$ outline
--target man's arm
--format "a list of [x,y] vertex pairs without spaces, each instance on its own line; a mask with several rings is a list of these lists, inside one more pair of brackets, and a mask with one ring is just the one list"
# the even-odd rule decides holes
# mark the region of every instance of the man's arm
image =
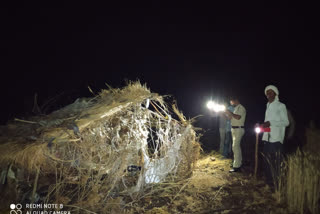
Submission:
[[227,118],[229,120],[233,119],[232,118],[232,117],[229,113],[228,115],[229,110],[227,110],[223,112],[223,116]]
[[241,119],[241,115],[235,114],[231,112],[228,110],[225,112],[229,119],[236,118],[234,119],[240,120]]

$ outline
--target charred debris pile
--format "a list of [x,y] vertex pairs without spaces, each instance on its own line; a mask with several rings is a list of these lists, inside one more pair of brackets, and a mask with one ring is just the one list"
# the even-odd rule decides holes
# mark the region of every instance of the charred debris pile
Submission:
[[0,181],[2,206],[8,207],[10,203],[49,203],[62,204],[70,210],[87,211],[98,213],[106,213],[115,208],[125,210],[130,202],[138,200],[151,191],[154,186],[166,182],[177,182],[189,177],[192,173],[196,161],[199,155],[200,149],[196,134],[192,126],[177,109],[176,105],[168,105],[161,96],[152,92],[138,82],[134,82],[121,89],[114,89],[102,90],[97,96],[89,98],[79,98],[73,103],[47,115],[38,116],[24,120],[15,120],[0,128],[0,164],[1,170]]

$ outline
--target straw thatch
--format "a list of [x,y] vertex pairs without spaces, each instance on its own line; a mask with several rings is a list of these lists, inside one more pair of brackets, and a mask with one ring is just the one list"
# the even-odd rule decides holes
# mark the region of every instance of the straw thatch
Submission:
[[171,179],[178,180],[190,176],[196,159],[198,158],[200,147],[196,140],[196,135],[192,127],[175,106],[173,110],[182,121],[175,120],[171,115],[166,104],[161,96],[151,92],[144,86],[137,82],[130,84],[122,89],[116,89],[102,90],[96,97],[77,99],[74,103],[48,115],[35,117],[27,120],[16,120],[1,128],[0,146],[1,188],[4,195],[6,190],[10,190],[6,197],[8,203],[13,202],[63,203],[66,207],[93,211],[98,213],[109,212],[113,205],[117,203],[117,209],[126,209],[125,203],[147,192],[150,185]]

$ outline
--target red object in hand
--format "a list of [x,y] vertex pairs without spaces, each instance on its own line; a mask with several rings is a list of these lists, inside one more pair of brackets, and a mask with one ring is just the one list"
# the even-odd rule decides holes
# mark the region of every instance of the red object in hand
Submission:
[[260,127],[262,133],[263,132],[270,132],[271,131],[270,127],[266,127],[264,128],[265,127]]
[[262,132],[270,132],[270,127],[267,127],[259,126],[255,128],[255,132],[258,134]]

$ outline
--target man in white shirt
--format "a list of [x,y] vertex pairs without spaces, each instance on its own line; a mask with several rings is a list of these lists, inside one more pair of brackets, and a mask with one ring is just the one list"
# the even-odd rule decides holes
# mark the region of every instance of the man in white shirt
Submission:
[[289,123],[287,111],[285,104],[281,103],[279,100],[279,91],[274,85],[270,85],[265,88],[265,94],[268,100],[267,106],[265,114],[265,119],[263,124],[260,125],[263,127],[270,127],[270,132],[264,132],[262,139],[264,144],[263,153],[266,159],[265,168],[266,181],[270,186],[277,185],[277,182],[280,171],[280,167],[282,158],[283,143],[285,136],[285,130]]
[[234,97],[230,99],[230,103],[234,106],[234,111],[232,112],[228,110],[227,109],[226,113],[231,120],[231,130],[233,142],[232,146],[232,150],[234,154],[233,168],[228,172],[236,172],[240,171],[240,168],[242,164],[242,158],[241,145],[240,147],[241,140],[245,132],[244,126],[246,115],[246,110],[240,103],[238,97]]

